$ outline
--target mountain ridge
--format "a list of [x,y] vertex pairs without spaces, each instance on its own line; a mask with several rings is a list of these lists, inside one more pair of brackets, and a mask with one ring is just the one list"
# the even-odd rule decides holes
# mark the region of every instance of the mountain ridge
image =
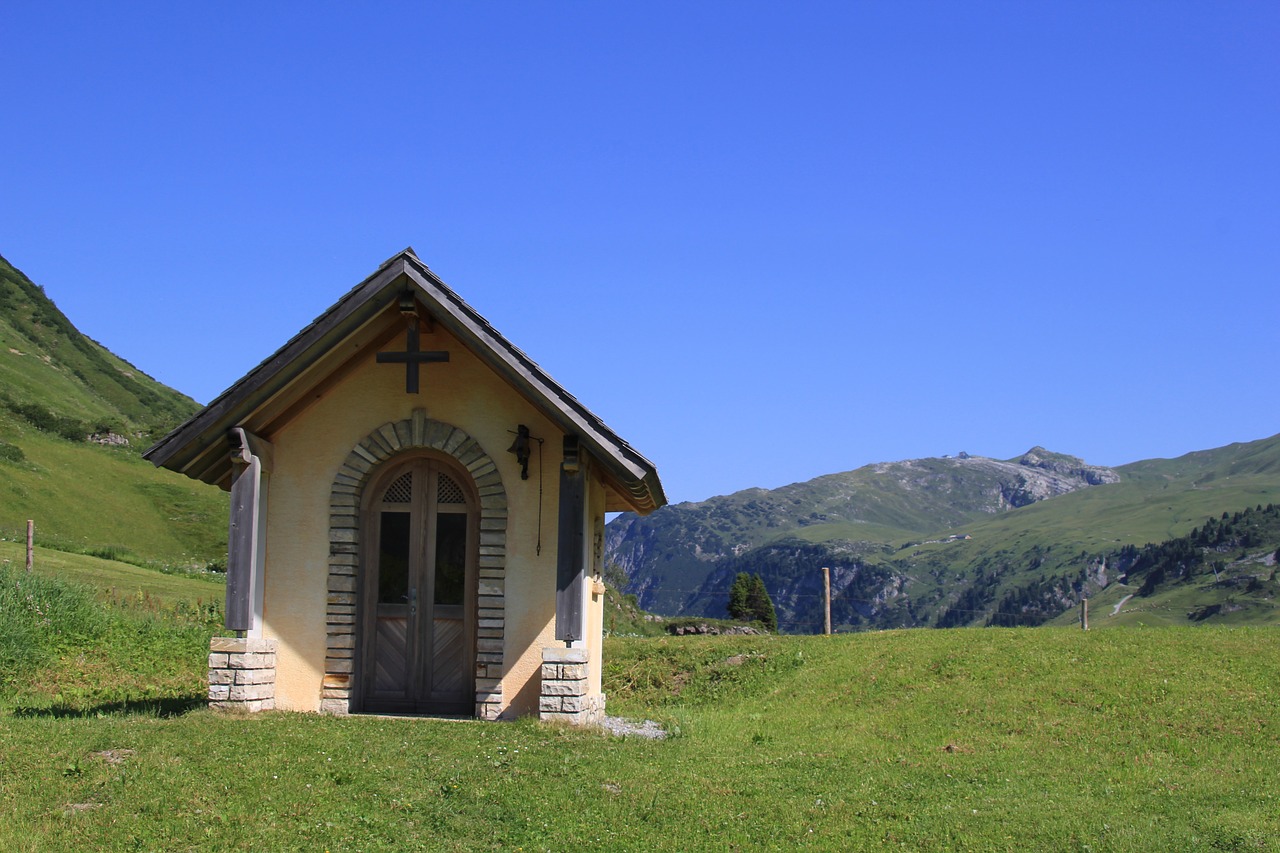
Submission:
[[866,534],[867,541],[890,541],[949,528],[1100,483],[1118,482],[1119,477],[1112,469],[1088,465],[1078,457],[1050,452],[1038,446],[1009,461],[967,454],[875,463],[770,490],[752,488],[698,502],[665,507],[648,516],[623,515],[606,528],[606,547],[610,557],[633,581],[627,590],[638,595],[643,606],[660,610],[680,609],[674,587],[661,588],[661,579],[671,575],[650,573],[636,583],[638,566],[653,562],[654,530],[674,525],[681,533],[668,538],[657,558],[680,574],[684,594],[705,580],[711,561],[738,557],[771,541],[812,527],[840,527]]
[[880,463],[771,490],[754,489],[662,509],[646,518],[618,516],[605,532],[608,558],[628,576],[627,592],[635,594],[643,607],[665,615],[720,615],[727,582],[740,571],[761,573],[778,606],[780,622],[789,630],[814,630],[820,566],[831,567],[836,615],[843,611],[846,628],[982,624],[1006,597],[1025,598],[1025,588],[1056,589],[1064,607],[1107,583],[1097,561],[1114,548],[1177,537],[1217,512],[1268,503],[1280,489],[1280,435],[1165,460],[1151,459],[1115,468],[1087,465],[1080,458],[1035,447],[1010,461],[963,455]]

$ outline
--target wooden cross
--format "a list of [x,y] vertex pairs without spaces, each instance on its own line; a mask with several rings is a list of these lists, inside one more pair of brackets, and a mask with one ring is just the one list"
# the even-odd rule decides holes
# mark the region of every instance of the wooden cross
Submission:
[[406,371],[406,393],[415,394],[419,393],[419,366],[426,362],[449,362],[449,353],[445,351],[420,351],[418,318],[414,316],[409,319],[405,352],[381,352],[376,355],[376,363],[404,363]]

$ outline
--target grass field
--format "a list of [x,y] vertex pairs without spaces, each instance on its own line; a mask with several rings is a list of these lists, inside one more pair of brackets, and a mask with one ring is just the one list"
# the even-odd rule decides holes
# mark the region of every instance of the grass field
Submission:
[[[201,576],[184,574],[170,574],[121,562],[86,555],[36,547],[34,560],[36,573],[91,586],[107,597],[130,597],[155,600],[162,607],[172,607],[179,602],[198,603],[221,602],[225,597],[225,579],[218,575]],[[25,542],[0,540],[0,564],[22,569],[25,564]]]
[[[151,635],[112,634],[154,681],[122,678],[123,669],[93,669],[93,648],[64,647],[55,662],[0,697],[0,850],[542,850],[849,849],[1264,850],[1280,847],[1280,630],[1269,628],[921,630],[824,637],[708,637],[611,639],[606,646],[610,713],[659,720],[672,734],[661,742],[520,722],[508,724],[269,713],[239,718],[202,709],[204,656],[198,627],[156,610]],[[84,664],[79,695],[54,699],[48,673],[72,673]],[[175,669],[160,678],[159,660],[172,658]],[[166,629],[189,638],[162,641]]]

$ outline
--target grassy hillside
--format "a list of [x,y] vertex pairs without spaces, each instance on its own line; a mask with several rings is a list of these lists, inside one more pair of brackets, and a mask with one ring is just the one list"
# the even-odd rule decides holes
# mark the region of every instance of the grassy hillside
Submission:
[[[1280,624],[1280,582],[1276,579],[1280,561],[1280,505],[1269,504],[1210,518],[1185,536],[1138,548],[1131,545],[1108,554],[1111,571],[1120,578],[1091,599],[1091,626],[1182,624],[1211,621],[1220,624]],[[1064,614],[1052,621],[1060,625],[1074,620],[1075,614]]]
[[168,471],[158,470],[130,450],[67,441],[0,417],[0,439],[23,449],[22,461],[0,461],[0,537],[13,539],[25,535],[25,520],[35,520],[38,542],[63,549],[97,551],[178,565],[204,565],[225,560],[227,504],[225,493]]
[[[266,713],[247,718],[200,709],[205,659],[200,627],[177,614],[107,616],[95,629],[147,675],[123,681],[92,639],[55,638],[57,652],[16,693],[0,685],[0,850],[247,849],[412,850],[537,849],[682,850],[768,849],[1195,850],[1270,849],[1280,837],[1280,780],[1272,769],[1280,758],[1280,634],[1276,629],[1022,630],[897,631],[832,637],[725,637],[609,640],[604,678],[612,713],[661,722],[668,739],[621,738],[553,726]],[[77,601],[45,589],[40,603]],[[80,668],[75,683],[60,674]]]
[[159,436],[158,430],[171,427],[195,411],[199,406],[186,396],[165,387],[79,332],[40,287],[0,256],[0,386],[13,401],[41,406],[56,414],[82,420],[93,433],[98,426],[114,427],[118,431],[144,431]]
[[[1265,626],[1280,627],[1280,596],[1275,582],[1265,583],[1265,590],[1246,591],[1247,584],[1233,584],[1227,588],[1216,587],[1211,575],[1188,584],[1171,584],[1148,597],[1137,597],[1138,585],[1118,583],[1089,597],[1089,625],[1091,631],[1115,628],[1170,627],[1193,625],[1207,621],[1224,626]],[[1059,627],[1078,626],[1079,610],[1073,606],[1045,624]]]
[[[36,521],[38,539],[46,545],[120,555],[136,560],[200,566],[226,559],[226,496],[219,490],[149,465],[138,455],[153,439],[199,408],[194,401],[158,383],[79,333],[38,286],[0,257],[0,538],[22,536],[27,518]],[[98,443],[89,436],[108,437],[113,444]]]

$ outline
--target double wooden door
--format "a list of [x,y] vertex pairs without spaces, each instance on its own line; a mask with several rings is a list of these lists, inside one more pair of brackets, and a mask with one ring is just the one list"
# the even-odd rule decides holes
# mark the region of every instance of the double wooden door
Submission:
[[395,465],[374,481],[373,500],[366,506],[361,650],[363,708],[368,711],[437,714],[471,714],[474,710],[474,621],[478,532],[476,504],[465,472],[434,458],[417,458]]

